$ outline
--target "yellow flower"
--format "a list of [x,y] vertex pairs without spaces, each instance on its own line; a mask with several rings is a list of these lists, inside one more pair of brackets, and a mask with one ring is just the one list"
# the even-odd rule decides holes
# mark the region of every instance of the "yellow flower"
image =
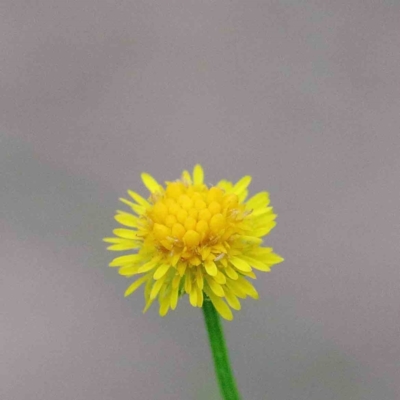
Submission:
[[271,266],[283,261],[282,257],[272,252],[272,248],[262,247],[262,237],[268,234],[275,225],[276,216],[269,204],[269,194],[262,191],[245,202],[251,177],[246,175],[235,184],[222,179],[217,185],[209,187],[203,183],[203,168],[199,165],[195,165],[192,176],[187,170],[183,172],[180,180],[166,183],[164,188],[153,177],[146,173],[142,174],[143,184],[151,191],[148,200],[131,190],[127,191],[133,201],[120,198],[133,212],[118,211],[114,219],[127,228],[114,229],[114,238],[105,238],[104,241],[110,243],[109,250],[120,251],[133,250],[132,253],[115,258],[109,265],[118,268],[121,275],[128,277],[140,276],[126,289],[125,296],[129,295],[144,284],[145,312],[155,299],[159,299],[159,314],[164,317],[170,308],[175,310],[179,298],[186,293],[192,306],[201,308],[204,301],[210,299],[221,316],[229,321],[233,319],[231,308],[237,310],[241,308],[239,300],[247,297],[258,298],[258,293],[247,278],[255,279],[254,270],[269,272]]

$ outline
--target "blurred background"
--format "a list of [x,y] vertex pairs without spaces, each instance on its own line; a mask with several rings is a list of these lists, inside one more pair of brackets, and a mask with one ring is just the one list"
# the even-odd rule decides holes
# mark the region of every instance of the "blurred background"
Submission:
[[147,194],[139,175],[145,170],[161,181],[177,179],[182,170],[202,162],[209,183],[252,175],[251,193],[268,189],[279,222],[265,242],[286,259],[269,274],[259,274],[256,284],[261,300],[247,299],[233,321],[224,325],[239,386],[245,400],[395,400],[400,398],[400,293],[399,289],[400,191],[400,3],[394,0],[228,1],[175,1],[99,0],[41,1],[2,0],[0,7],[0,218],[2,273],[0,284],[0,399],[5,400],[159,400],[186,400],[219,399],[201,311],[190,306],[186,298],[165,318],[159,318],[156,306],[143,316],[143,298],[140,292],[126,299],[122,296],[129,282],[107,266],[114,254],[107,253],[101,239],[116,227],[113,216],[128,188]]

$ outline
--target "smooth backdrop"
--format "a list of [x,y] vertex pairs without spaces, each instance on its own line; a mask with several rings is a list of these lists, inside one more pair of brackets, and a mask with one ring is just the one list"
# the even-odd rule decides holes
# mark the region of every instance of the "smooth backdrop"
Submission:
[[269,1],[2,0],[0,7],[0,245],[2,272],[0,282],[0,396],[2,400],[184,400],[219,399],[201,313],[184,299],[166,318],[159,318],[156,307],[143,316],[143,299],[140,292],[126,299],[122,296],[129,282],[107,266],[112,257],[101,241],[116,225],[112,217],[128,187],[146,195],[139,173],[147,171],[162,181],[176,179],[182,170],[202,162],[209,183],[252,175],[251,193],[267,189],[278,214],[277,226],[265,241],[286,259],[269,274],[259,274],[256,284],[261,300],[247,299],[233,321],[224,325],[237,378],[244,400],[396,400],[400,398],[400,271],[400,156],[400,2],[395,0],[273,0]]

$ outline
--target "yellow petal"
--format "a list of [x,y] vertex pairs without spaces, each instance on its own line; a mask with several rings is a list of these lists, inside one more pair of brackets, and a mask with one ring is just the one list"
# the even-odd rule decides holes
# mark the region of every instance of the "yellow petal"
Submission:
[[175,276],[172,281],[172,287],[173,289],[178,288],[179,288],[179,285],[181,280],[181,276],[179,275],[175,275]]
[[276,222],[271,222],[267,224],[263,228],[252,231],[251,234],[256,237],[261,237],[266,235],[276,226]]
[[177,267],[177,271],[180,276],[183,277],[183,275],[184,275],[186,271],[187,265],[185,262],[178,262]]
[[154,193],[160,191],[162,188],[159,184],[150,174],[146,173],[142,173],[141,176],[142,180],[144,184],[151,193]]
[[238,297],[243,299],[247,297],[246,293],[242,290],[240,286],[238,285],[236,280],[233,280],[227,279],[226,286],[228,286],[229,290],[230,290]]
[[151,299],[155,299],[157,296],[159,292],[165,281],[166,276],[165,276],[161,278],[154,283],[150,293],[150,297]]
[[160,316],[165,316],[167,313],[170,307],[170,296],[166,296],[161,300],[160,304],[159,313]]
[[168,264],[163,264],[159,266],[154,273],[153,277],[156,281],[157,280],[164,276],[168,271],[171,266]]
[[222,189],[227,193],[230,193],[232,191],[233,185],[232,183],[226,180],[222,180],[218,182],[216,186]]
[[129,266],[124,266],[120,268],[119,268],[118,272],[120,275],[130,277],[134,275],[138,274],[138,266],[136,265],[127,265]]
[[119,237],[129,239],[137,239],[137,231],[129,229],[125,229],[119,228],[120,229],[115,229],[113,230],[113,234]]
[[244,276],[248,277],[252,279],[256,279],[256,276],[254,272],[252,271],[241,271],[241,274]]
[[116,221],[123,225],[130,227],[138,227],[138,218],[131,214],[125,213],[127,214],[118,214],[114,217]]
[[184,171],[183,171],[182,175],[182,179],[186,184],[191,185],[192,183],[192,179],[189,172],[186,170]]
[[211,290],[207,290],[206,293],[212,302],[215,308],[222,317],[227,320],[231,320],[233,319],[233,315],[231,310],[225,302],[220,298],[214,294]]
[[211,289],[217,296],[222,297],[224,296],[224,291],[221,285],[216,282],[213,278],[207,275],[205,275],[205,278],[208,284]]
[[226,278],[224,274],[219,270],[218,269],[216,276],[214,276],[214,280],[218,283],[222,285],[226,283]]
[[273,251],[273,248],[269,247],[259,247],[254,249],[253,248],[252,254],[253,252],[256,256],[256,257],[261,259],[261,257],[263,257],[269,254]]
[[225,271],[229,278],[234,279],[232,280],[236,280],[238,278],[238,274],[232,267],[228,266],[225,269]]
[[126,255],[118,257],[112,260],[112,261],[109,265],[110,267],[123,266],[128,264],[132,264],[140,261],[142,257],[141,255],[137,254],[129,254],[131,255]]
[[201,254],[202,260],[206,260],[209,256],[211,252],[211,247],[205,247],[201,250]]
[[204,264],[206,271],[208,275],[213,276],[217,275],[217,268],[216,264],[212,261],[206,261]]
[[243,203],[247,197],[248,193],[248,190],[246,189],[244,190],[239,194],[238,195],[238,199],[240,203]]
[[191,274],[187,273],[185,277],[185,292],[188,294],[190,294],[192,287],[192,279]]
[[246,203],[248,209],[254,209],[268,206],[269,202],[269,193],[267,192],[259,192],[248,200]]
[[144,264],[138,269],[138,273],[142,273],[147,272],[153,269],[157,264],[159,260],[158,256],[157,258],[154,258],[148,262]]
[[170,299],[170,306],[172,310],[176,310],[175,309],[177,305],[178,299],[178,295],[179,287],[177,287],[172,289]]
[[247,236],[241,236],[241,240],[247,243],[252,244],[261,244],[263,240],[258,237],[251,236],[245,235]]
[[198,288],[197,291],[197,305],[198,307],[202,307],[204,298],[203,297],[203,290]]
[[134,200],[139,204],[145,207],[149,207],[150,205],[147,200],[146,200],[141,196],[137,193],[133,191],[129,190],[128,189],[128,193],[132,198]]
[[198,165],[195,165],[193,172],[193,182],[195,185],[204,183],[203,182],[204,177],[204,173],[201,165],[197,164]]
[[176,266],[178,262],[180,259],[180,255],[181,254],[177,253],[175,254],[171,257],[170,262],[172,266]]
[[272,253],[265,255],[265,257],[263,259],[265,262],[271,265],[280,263],[284,261],[284,258],[283,258],[277,254],[273,253]]
[[139,215],[145,214],[144,213],[146,209],[142,206],[129,201],[123,198],[119,198],[119,200],[130,207],[131,207],[132,210]]
[[250,216],[251,216],[251,218],[259,217],[267,214],[271,213],[272,207],[268,207],[266,208],[257,208],[253,209],[253,210]]
[[125,292],[124,296],[126,297],[133,293],[136,290],[148,279],[148,276],[146,275],[137,280],[128,287]]
[[119,243],[112,245],[107,247],[107,250],[116,251],[122,251],[126,250],[135,249],[139,248],[140,246],[137,242],[130,240],[124,239],[120,239]]
[[245,260],[254,268],[261,271],[268,272],[270,271],[270,267],[266,264],[261,261],[255,259],[250,257],[244,257]]
[[194,307],[198,306],[197,305],[197,288],[195,285],[193,288],[192,286],[189,296],[190,304]]
[[150,297],[146,302],[146,304],[143,310],[143,313],[145,313],[150,307],[154,301],[154,299],[150,299]]
[[245,176],[239,180],[234,186],[232,190],[232,193],[239,195],[247,188],[250,183],[252,179],[252,177],[250,176]]
[[234,282],[246,293],[246,294],[255,299],[258,299],[259,296],[257,291],[256,290],[253,285],[244,278],[239,276],[238,280]]
[[131,243],[134,241],[130,239],[128,240],[123,238],[117,237],[106,237],[108,238],[103,238],[103,241],[109,243],[119,244],[128,243],[128,242]]
[[229,260],[231,264],[235,266],[238,270],[243,271],[251,271],[251,266],[244,260],[238,257],[231,257]]
[[272,212],[272,208],[271,211],[262,215],[257,217],[257,216],[252,218],[253,224],[254,227],[261,228],[272,221],[273,221],[276,219],[277,215]]
[[201,290],[203,289],[204,285],[203,273],[200,266],[197,270],[196,273],[196,281],[197,287]]
[[237,297],[227,288],[225,290],[225,296],[229,306],[236,310],[240,310],[241,309],[241,305]]

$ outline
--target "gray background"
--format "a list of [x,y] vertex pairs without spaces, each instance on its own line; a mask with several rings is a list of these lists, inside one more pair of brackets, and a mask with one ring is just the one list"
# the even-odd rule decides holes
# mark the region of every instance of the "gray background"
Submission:
[[245,301],[243,308],[225,328],[239,385],[245,400],[395,400],[400,398],[399,370],[400,356],[399,334],[400,144],[400,1],[299,1],[109,1],[105,0],[33,1],[3,0],[0,6],[0,114],[1,233],[2,277],[0,281],[0,399],[5,400],[158,400],[219,399],[200,310],[182,301],[176,311],[161,319],[154,308],[142,316],[143,299],[140,292],[125,300],[122,295],[129,282],[107,266],[113,255],[105,251],[101,238],[112,233],[114,212],[128,187],[145,194],[139,172],[148,171],[161,181],[177,178],[181,171],[200,161],[206,169],[207,183],[253,175],[252,192],[268,189],[279,218],[267,242],[287,260],[255,281],[262,299]]

